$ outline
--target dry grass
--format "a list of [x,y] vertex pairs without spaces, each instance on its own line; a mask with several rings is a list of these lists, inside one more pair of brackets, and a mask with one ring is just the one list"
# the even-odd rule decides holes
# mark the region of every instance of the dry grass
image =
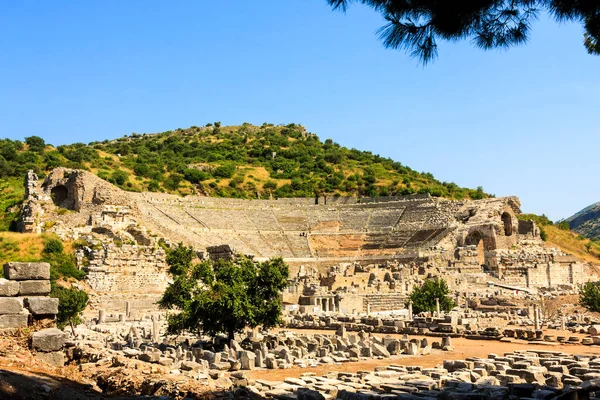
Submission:
[[572,231],[562,230],[554,226],[543,226],[548,236],[547,239],[547,243],[552,246],[557,247],[564,251],[593,264],[600,265],[600,252],[594,246],[588,251],[587,246],[590,240],[586,239],[578,239],[578,235]]
[[44,236],[42,235],[21,233],[5,232],[0,232],[0,264],[4,264],[6,262],[18,260],[23,261],[34,261],[39,259],[43,250]]

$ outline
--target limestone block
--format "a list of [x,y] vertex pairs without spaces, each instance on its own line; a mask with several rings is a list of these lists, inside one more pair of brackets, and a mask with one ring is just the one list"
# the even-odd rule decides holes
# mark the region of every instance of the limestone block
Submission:
[[419,348],[417,344],[412,342],[409,342],[407,345],[406,350],[406,354],[409,355],[418,355],[419,353]]
[[531,366],[528,370],[522,369],[508,369],[505,374],[508,375],[517,376],[524,380],[528,383],[537,382],[545,383],[545,379],[544,374],[541,369],[546,370],[546,368],[540,367],[535,367]]
[[65,343],[67,336],[67,334],[60,330],[56,328],[47,328],[34,333],[32,339],[32,346],[34,350],[41,352],[52,352],[57,351],[62,349]]
[[600,325],[593,325],[589,327],[588,332],[589,334],[593,336],[600,335]]
[[255,368],[256,364],[256,356],[253,352],[249,351],[241,351],[240,353],[240,357],[241,369],[244,370],[252,370]]
[[14,314],[0,315],[0,329],[13,329],[26,328],[28,324],[28,315],[23,313],[19,314]]
[[23,309],[23,299],[19,298],[0,298],[0,315],[11,314],[20,314]]
[[390,357],[390,353],[388,351],[384,346],[374,343],[371,346],[372,352],[374,356]]
[[453,372],[459,370],[470,370],[474,368],[474,363],[470,361],[460,360],[444,360],[443,364],[443,368],[447,370],[449,371],[447,372]]
[[57,367],[64,366],[66,361],[65,353],[62,351],[56,351],[50,352],[45,353],[41,352],[36,354],[36,357],[47,364]]
[[17,295],[19,291],[19,283],[15,281],[10,281],[3,278],[0,278],[0,297],[12,297]]
[[59,301],[57,298],[39,297],[30,297],[25,299],[25,305],[30,312],[34,315],[56,315],[58,312],[58,305]]
[[228,362],[215,362],[210,365],[210,369],[216,370],[225,371],[229,370],[231,368],[231,364]]
[[477,386],[481,387],[490,386],[499,386],[500,382],[497,378],[488,376],[482,376],[474,382]]
[[163,354],[159,351],[149,351],[151,352],[146,352],[139,355],[138,354],[138,359],[141,361],[152,363],[158,363],[162,355]]
[[391,355],[399,355],[401,352],[400,340],[393,340],[391,341],[390,341],[387,347],[387,349]]
[[181,370],[186,371],[195,371],[204,370],[204,368],[202,364],[192,361],[183,361],[181,365]]
[[27,280],[26,281],[22,281],[18,282],[19,286],[20,284],[19,295],[49,295],[51,288],[50,281],[46,280]]
[[4,275],[6,279],[13,280],[50,280],[50,263],[35,263],[9,262],[4,265]]

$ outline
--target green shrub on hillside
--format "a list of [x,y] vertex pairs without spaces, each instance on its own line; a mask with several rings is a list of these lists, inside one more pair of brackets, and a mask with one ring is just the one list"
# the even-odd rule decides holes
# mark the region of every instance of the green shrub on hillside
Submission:
[[[299,197],[321,195],[381,196],[407,195],[417,193],[456,199],[472,198],[477,199],[488,197],[481,187],[474,189],[462,188],[455,184],[436,180],[431,173],[420,173],[396,161],[365,151],[345,148],[329,139],[322,141],[299,125],[276,126],[266,123],[261,126],[247,124],[237,127],[230,127],[215,123],[205,127],[193,127],[151,135],[135,134],[110,141],[96,142],[88,144],[76,143],[55,148],[45,143],[42,138],[33,136],[26,139],[26,143],[7,139],[0,140],[0,178],[22,180],[27,170],[32,169],[40,176],[59,166],[92,170],[100,177],[126,190],[135,191],[145,190],[178,193],[192,193],[196,188],[209,196],[249,198],[276,196],[281,197]],[[15,193],[19,191],[16,202],[22,199],[23,187],[11,180],[12,195],[0,190],[0,208],[15,204]],[[236,179],[236,171],[245,170],[254,177],[252,185],[243,184],[243,174]],[[7,229],[14,216],[0,218],[0,229]],[[225,184],[218,184],[218,179],[235,179]]]

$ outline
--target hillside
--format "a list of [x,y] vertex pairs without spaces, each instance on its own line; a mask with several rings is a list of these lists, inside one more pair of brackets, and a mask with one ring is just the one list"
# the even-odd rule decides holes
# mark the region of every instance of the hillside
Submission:
[[587,207],[567,219],[567,221],[572,229],[585,237],[597,240],[600,240],[600,201]]
[[551,246],[559,248],[565,252],[573,255],[581,259],[596,265],[600,264],[600,241],[592,240],[585,237],[570,229],[569,225],[564,221],[554,223],[544,215],[526,214],[522,214],[517,217],[521,220],[533,220],[538,226],[542,239]]
[[462,188],[453,183],[440,182],[429,173],[420,173],[398,162],[364,151],[343,147],[329,139],[323,141],[300,125],[293,124],[276,126],[271,124],[231,126],[222,126],[219,122],[202,127],[193,127],[155,134],[134,134],[114,140],[86,144],[78,143],[53,147],[37,136],[29,137],[23,142],[6,139],[0,141],[0,230],[8,230],[15,219],[18,204],[23,195],[22,181],[27,170],[32,169],[41,177],[58,166],[88,170],[127,191],[141,191],[164,192],[182,195],[196,194],[214,197],[250,198],[336,196],[381,196],[426,193],[436,197],[478,199],[488,197],[481,187],[474,189]]

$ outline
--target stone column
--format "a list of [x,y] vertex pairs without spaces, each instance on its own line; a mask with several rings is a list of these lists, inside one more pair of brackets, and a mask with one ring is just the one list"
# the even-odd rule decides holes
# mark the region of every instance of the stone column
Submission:
[[100,309],[98,312],[98,323],[104,323],[105,321],[105,311],[104,309]]
[[370,315],[371,307],[370,303],[368,301],[367,304],[367,316],[369,316]]
[[439,298],[436,298],[436,316],[439,318],[441,315],[440,311],[440,307]]
[[331,311],[335,313],[336,312],[335,299],[333,298],[330,299],[331,303]]
[[563,332],[566,328],[565,318],[563,315],[561,318],[561,330],[563,330]]
[[328,312],[329,312],[329,299],[325,299],[325,310],[323,311]]
[[151,318],[152,322],[152,342],[154,343],[158,343],[159,339],[159,325],[157,316],[153,314]]
[[408,310],[408,319],[411,320],[413,319],[413,310],[412,301],[409,301]]
[[534,326],[536,330],[540,329],[539,324],[539,316],[537,304],[533,306],[534,322]]

